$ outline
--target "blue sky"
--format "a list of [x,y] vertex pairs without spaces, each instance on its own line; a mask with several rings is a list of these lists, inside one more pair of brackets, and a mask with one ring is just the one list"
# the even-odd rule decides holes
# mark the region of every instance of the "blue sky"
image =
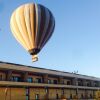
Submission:
[[[0,60],[3,61],[16,63],[28,65],[32,65],[32,66],[58,70],[70,72],[77,71],[78,69],[78,73],[81,74],[89,75],[93,76],[100,77],[100,0],[0,0],[0,30],[1,28],[0,35]],[[47,7],[51,10],[54,15],[56,21],[56,25],[54,33],[51,39],[41,51],[38,56],[39,56],[39,61],[34,63],[31,62],[31,57],[22,47],[15,39],[12,35],[9,24],[10,22],[10,18],[12,13],[16,8],[22,4],[27,3],[28,3],[31,2],[39,3]]]

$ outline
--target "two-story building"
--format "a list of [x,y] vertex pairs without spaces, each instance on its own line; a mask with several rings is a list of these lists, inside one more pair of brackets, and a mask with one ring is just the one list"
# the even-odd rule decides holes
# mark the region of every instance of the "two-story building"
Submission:
[[55,100],[63,98],[67,99],[71,99],[78,98],[78,100],[82,100],[84,99],[88,100],[89,99],[93,99],[95,96],[95,92],[100,89],[100,78],[93,77],[89,76],[72,73],[65,72],[54,70],[47,69],[35,67],[23,65],[11,63],[4,62],[0,62],[0,100]]

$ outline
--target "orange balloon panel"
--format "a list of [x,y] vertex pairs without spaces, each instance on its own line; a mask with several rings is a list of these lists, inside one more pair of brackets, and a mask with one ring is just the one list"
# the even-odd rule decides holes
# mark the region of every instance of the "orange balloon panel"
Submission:
[[53,16],[49,9],[39,4],[38,4],[28,3],[30,4],[26,4],[19,7],[14,11],[11,17],[10,25],[11,29],[12,32],[14,36],[21,45],[33,56],[33,61],[36,61],[37,59],[37,55],[43,47],[47,42],[52,35],[52,34],[54,30],[55,25],[55,21]]

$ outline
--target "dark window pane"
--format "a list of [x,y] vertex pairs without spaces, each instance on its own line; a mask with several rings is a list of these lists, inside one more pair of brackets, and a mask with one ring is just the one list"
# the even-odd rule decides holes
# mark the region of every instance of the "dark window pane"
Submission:
[[57,80],[54,80],[54,84],[57,84]]
[[29,90],[30,89],[26,88],[26,95],[29,95]]
[[21,78],[17,76],[12,76],[11,78],[11,82],[12,81],[18,82],[21,81]]
[[26,100],[29,100],[29,95],[26,95]]
[[31,82],[33,82],[33,78],[31,77],[30,76],[27,80],[27,82],[33,83]]
[[36,78],[36,83],[41,83],[41,81],[42,83],[41,78]]
[[93,97],[91,93],[90,95],[90,99],[94,98]]
[[82,93],[81,96],[82,100],[84,98]]
[[48,80],[48,84],[51,84],[51,80],[49,78]]
[[70,99],[72,99],[72,94],[70,94]]
[[57,93],[56,95],[56,99],[59,99],[59,95]]
[[45,92],[48,93],[48,89],[46,87]]
[[67,85],[71,85],[71,82],[69,81],[67,81]]
[[35,100],[39,100],[39,94],[36,94],[35,96]]
[[3,80],[3,76],[1,74],[0,76],[0,80]]

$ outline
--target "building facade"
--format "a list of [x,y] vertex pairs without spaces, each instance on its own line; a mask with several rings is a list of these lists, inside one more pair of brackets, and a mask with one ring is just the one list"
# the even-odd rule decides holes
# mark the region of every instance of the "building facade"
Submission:
[[88,76],[72,73],[65,72],[53,70],[46,69],[34,67],[17,64],[10,63],[4,62],[0,62],[0,100],[75,100],[84,100],[92,99],[96,98],[96,93],[100,88],[100,78],[99,78]]

